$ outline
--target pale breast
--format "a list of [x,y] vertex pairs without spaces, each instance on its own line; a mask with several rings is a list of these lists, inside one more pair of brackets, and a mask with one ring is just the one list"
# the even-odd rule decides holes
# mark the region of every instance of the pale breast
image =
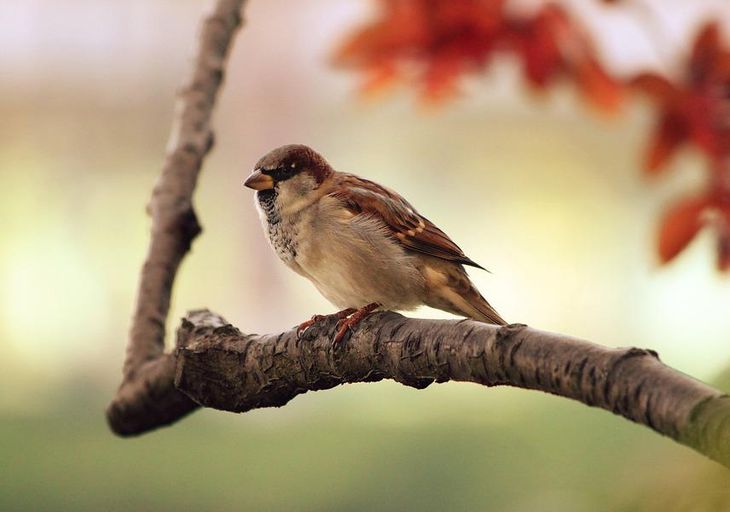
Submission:
[[374,302],[380,303],[386,309],[409,310],[421,305],[424,294],[424,280],[416,265],[415,257],[404,250],[401,245],[390,237],[381,221],[366,215],[354,215],[340,206],[339,200],[324,197],[316,206],[309,210],[307,222],[301,226],[299,250],[295,260],[327,299],[340,308],[359,307]]
[[277,202],[277,192],[257,193],[258,204],[267,237],[280,259],[296,272],[310,279],[324,297],[339,308],[360,307],[376,301],[386,309],[403,310],[412,309],[423,303],[425,292],[424,279],[417,266],[415,257],[389,236],[382,222],[366,215],[354,215],[340,206],[339,200],[326,197],[294,213],[283,214]]

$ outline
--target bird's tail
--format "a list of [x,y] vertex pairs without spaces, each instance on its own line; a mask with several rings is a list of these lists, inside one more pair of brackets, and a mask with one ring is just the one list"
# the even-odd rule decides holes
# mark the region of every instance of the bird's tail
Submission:
[[472,288],[473,293],[470,293],[467,302],[464,313],[470,318],[487,323],[499,325],[507,325],[508,323],[501,316],[475,288]]
[[461,266],[443,264],[440,268],[430,267],[425,273],[427,288],[429,292],[426,304],[433,307],[444,310],[482,322],[499,325],[507,325],[507,323],[496,311],[479,292]]

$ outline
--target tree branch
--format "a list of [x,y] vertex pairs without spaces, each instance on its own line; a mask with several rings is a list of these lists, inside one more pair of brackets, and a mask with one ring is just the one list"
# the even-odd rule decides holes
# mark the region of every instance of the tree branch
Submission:
[[507,385],[544,391],[612,411],[687,445],[730,468],[730,397],[660,363],[655,352],[639,349],[608,349],[595,344],[518,325],[501,327],[469,321],[412,320],[390,312],[376,314],[361,323],[344,343],[333,348],[334,322],[323,322],[310,329],[301,340],[294,330],[277,335],[245,335],[217,315],[206,310],[188,313],[178,330],[175,350],[164,354],[165,327],[173,281],[180,263],[200,229],[192,205],[192,196],[203,159],[212,146],[211,113],[222,80],[225,61],[234,35],[241,22],[240,13],[245,0],[218,0],[212,13],[204,20],[194,72],[180,93],[166,161],[148,207],[152,218],[152,234],[148,254],[141,274],[136,311],[133,318],[121,386],[106,412],[109,425],[118,435],[136,435],[176,421],[201,405],[240,413],[260,407],[281,406],[299,394],[352,382],[369,382],[390,379],[421,389],[434,382],[467,381],[489,386]]
[[[331,342],[336,327],[333,321],[316,324],[299,340],[295,329],[276,335],[245,335],[214,313],[203,310],[189,313],[178,330],[177,348],[164,365],[159,364],[156,385],[145,388],[175,387],[203,406],[239,413],[258,408],[283,406],[296,396],[309,391],[329,389],[341,384],[391,379],[419,390],[435,382],[464,381],[490,386],[505,385],[547,392],[611,411],[686,445],[730,468],[730,396],[662,364],[654,351],[635,348],[612,349],[559,334],[548,333],[517,324],[501,327],[467,320],[455,321],[410,319],[391,312],[379,313],[363,321],[343,344],[333,347]],[[137,395],[135,411],[141,412],[143,428],[125,433],[135,435],[155,426],[144,421],[151,409],[170,409],[159,416],[171,419],[177,404],[158,401],[159,392]],[[137,424],[132,413],[126,419],[128,426]]]
[[150,409],[145,411],[151,415],[149,421],[153,424],[166,423],[198,406],[174,389],[170,382],[159,385],[150,378],[171,365],[170,357],[164,355],[165,325],[169,309],[172,286],[180,263],[189,250],[193,240],[201,231],[192,203],[192,197],[203,160],[214,144],[210,120],[216,97],[224,76],[224,67],[234,35],[242,22],[241,11],[246,0],[217,0],[211,13],[203,19],[199,39],[199,46],[192,73],[178,94],[173,124],[164,165],[148,206],[148,211],[152,219],[151,240],[140,278],[136,307],[133,317],[123,371],[123,380],[117,395],[107,410],[107,417],[112,429],[123,434],[129,426],[117,423],[128,407],[136,407],[129,399],[142,392],[155,390],[160,399],[172,400],[176,404],[174,417],[160,418]]

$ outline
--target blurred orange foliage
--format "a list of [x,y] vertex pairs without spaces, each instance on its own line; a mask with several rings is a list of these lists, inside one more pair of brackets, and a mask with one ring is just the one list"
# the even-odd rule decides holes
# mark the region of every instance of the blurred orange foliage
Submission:
[[670,261],[689,243],[704,225],[710,224],[715,227],[717,234],[717,263],[720,270],[730,269],[730,48],[723,45],[719,28],[716,23],[708,23],[698,33],[682,77],[675,81],[656,74],[643,73],[634,79],[631,85],[647,94],[658,106],[658,120],[646,155],[645,170],[651,174],[660,174],[679,147],[690,144],[705,154],[708,160],[708,186],[701,197],[684,200],[675,205],[664,218],[660,229],[659,252],[662,262]]
[[560,6],[548,4],[529,17],[509,16],[505,9],[505,0],[381,0],[383,16],[361,28],[344,43],[336,54],[336,62],[340,65],[354,67],[366,71],[365,91],[376,90],[396,80],[412,81],[420,86],[423,99],[429,102],[442,101],[457,93],[457,82],[464,74],[482,71],[496,52],[511,53],[521,60],[526,80],[534,89],[545,89],[561,76],[573,80],[588,101],[606,112],[616,111],[620,103],[622,86],[605,72],[595,57],[591,42]]
[[[642,73],[628,81],[610,75],[602,65],[588,33],[557,3],[546,3],[531,14],[516,15],[506,8],[507,0],[380,0],[380,16],[358,29],[336,52],[336,63],[363,71],[366,75],[363,91],[375,91],[400,80],[420,87],[421,97],[428,102],[442,102],[457,94],[459,81],[464,75],[483,71],[496,53],[511,55],[521,62],[525,81],[532,89],[545,90],[560,79],[573,83],[584,99],[604,113],[616,113],[628,91],[646,94],[656,104],[658,119],[649,144],[644,166],[649,175],[659,175],[680,146],[693,145],[708,158],[709,181],[703,194],[679,200],[664,216],[659,229],[658,252],[661,263],[667,263],[680,253],[704,226],[713,225],[717,234],[717,263],[721,270],[730,270],[730,49],[723,44],[718,25],[711,22],[703,27],[696,38],[683,75],[676,79],[653,73]],[[622,2],[605,2],[620,6]]]

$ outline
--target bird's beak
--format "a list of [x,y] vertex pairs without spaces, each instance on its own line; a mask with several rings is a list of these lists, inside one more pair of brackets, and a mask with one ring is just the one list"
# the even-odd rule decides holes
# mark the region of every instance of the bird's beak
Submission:
[[259,170],[255,170],[246,180],[243,184],[247,187],[258,191],[270,189],[274,188],[275,183],[272,177],[268,175],[264,174]]

